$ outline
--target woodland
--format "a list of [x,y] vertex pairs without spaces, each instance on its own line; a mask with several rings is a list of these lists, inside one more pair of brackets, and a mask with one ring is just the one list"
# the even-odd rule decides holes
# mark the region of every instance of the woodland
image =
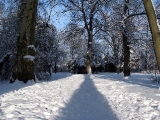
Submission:
[[[10,81],[11,84],[16,80],[22,81],[25,83],[29,80],[48,80],[53,73],[62,72],[69,72],[73,74],[97,74],[101,72],[112,72],[119,73],[123,72],[124,77],[128,77],[134,72],[145,72],[154,74],[152,80],[160,81],[159,73],[160,69],[160,4],[159,0],[1,0],[0,3],[0,81]],[[61,14],[62,18],[67,14],[69,22],[61,29],[59,30],[57,25],[53,22],[53,14],[57,15]],[[55,12],[54,8],[58,6],[61,12]]]

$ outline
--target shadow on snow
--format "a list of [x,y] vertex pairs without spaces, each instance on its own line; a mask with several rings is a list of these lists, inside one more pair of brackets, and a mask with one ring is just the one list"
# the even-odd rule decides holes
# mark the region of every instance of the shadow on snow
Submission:
[[121,81],[132,84],[137,85],[138,85],[150,88],[159,89],[160,85],[159,83],[155,84],[157,83],[154,83],[150,80],[149,79],[150,76],[148,75],[136,73],[130,75],[132,76],[127,79],[124,78],[122,72],[121,74],[113,73],[104,73],[106,74],[103,74],[93,75],[98,78],[107,79],[115,81]]
[[108,102],[104,97],[97,89],[94,85],[93,81],[92,80],[88,75],[84,75],[85,77],[85,79],[82,84],[81,84],[79,89],[75,91],[70,101],[66,106],[66,107],[61,109],[60,111],[61,111],[60,115],[56,116],[55,120],[118,120],[118,119],[108,104]]

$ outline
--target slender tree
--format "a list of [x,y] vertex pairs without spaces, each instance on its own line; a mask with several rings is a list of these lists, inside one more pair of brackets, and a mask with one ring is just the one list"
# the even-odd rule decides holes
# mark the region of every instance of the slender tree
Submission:
[[26,83],[29,80],[35,79],[34,70],[34,64],[35,52],[34,41],[35,25],[37,9],[37,0],[21,0],[20,3],[21,3],[20,7],[19,20],[19,28],[17,42],[17,52],[15,61],[12,74],[10,81],[10,82],[14,82],[17,79]]
[[[124,21],[124,25],[123,23],[122,27],[124,31],[122,32],[123,38],[123,52],[124,66],[123,70],[124,69],[123,71],[124,73],[124,77],[129,76],[130,76],[130,65],[129,67],[130,59],[130,46],[129,48],[130,43],[127,36],[126,25],[126,21]],[[125,0],[125,1],[124,5],[125,3],[124,8],[124,18],[128,13],[129,15],[128,10],[128,6],[129,0]]]
[[152,36],[153,43],[156,57],[158,65],[158,68],[160,72],[160,26],[158,22],[156,12],[154,7],[153,2],[152,0],[143,0],[144,5],[148,19],[151,32]]

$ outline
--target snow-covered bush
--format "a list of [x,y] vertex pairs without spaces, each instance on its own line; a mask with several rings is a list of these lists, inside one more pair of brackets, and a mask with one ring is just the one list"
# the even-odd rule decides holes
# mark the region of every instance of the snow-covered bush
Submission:
[[14,58],[16,51],[16,43],[17,35],[18,25],[18,21],[17,14],[15,13],[13,14],[8,15],[10,16],[5,17],[4,16],[1,20],[2,23],[0,31],[0,38],[1,42],[0,47],[0,75],[2,78],[3,79],[7,80],[9,79],[11,75],[12,69],[14,62]]
[[52,25],[42,21],[42,19],[38,19],[40,20],[37,20],[36,30],[35,37],[35,47],[36,51],[35,62],[35,72],[38,79],[40,80],[48,78],[48,74],[49,72],[51,76],[51,70],[53,58],[53,51],[54,53],[53,48],[54,42],[56,38],[56,28]]

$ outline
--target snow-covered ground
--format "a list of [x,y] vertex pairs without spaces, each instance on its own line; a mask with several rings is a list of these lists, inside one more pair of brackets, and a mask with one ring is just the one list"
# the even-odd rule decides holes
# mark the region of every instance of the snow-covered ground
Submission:
[[128,79],[124,79],[122,74],[109,73],[105,73],[90,75],[72,75],[68,73],[59,73],[57,74],[53,74],[51,80],[34,83],[35,82],[29,81],[27,84],[17,81],[13,84],[9,84],[5,82],[0,83],[0,120],[160,120],[160,84],[156,83],[152,83],[145,74],[135,73]]

